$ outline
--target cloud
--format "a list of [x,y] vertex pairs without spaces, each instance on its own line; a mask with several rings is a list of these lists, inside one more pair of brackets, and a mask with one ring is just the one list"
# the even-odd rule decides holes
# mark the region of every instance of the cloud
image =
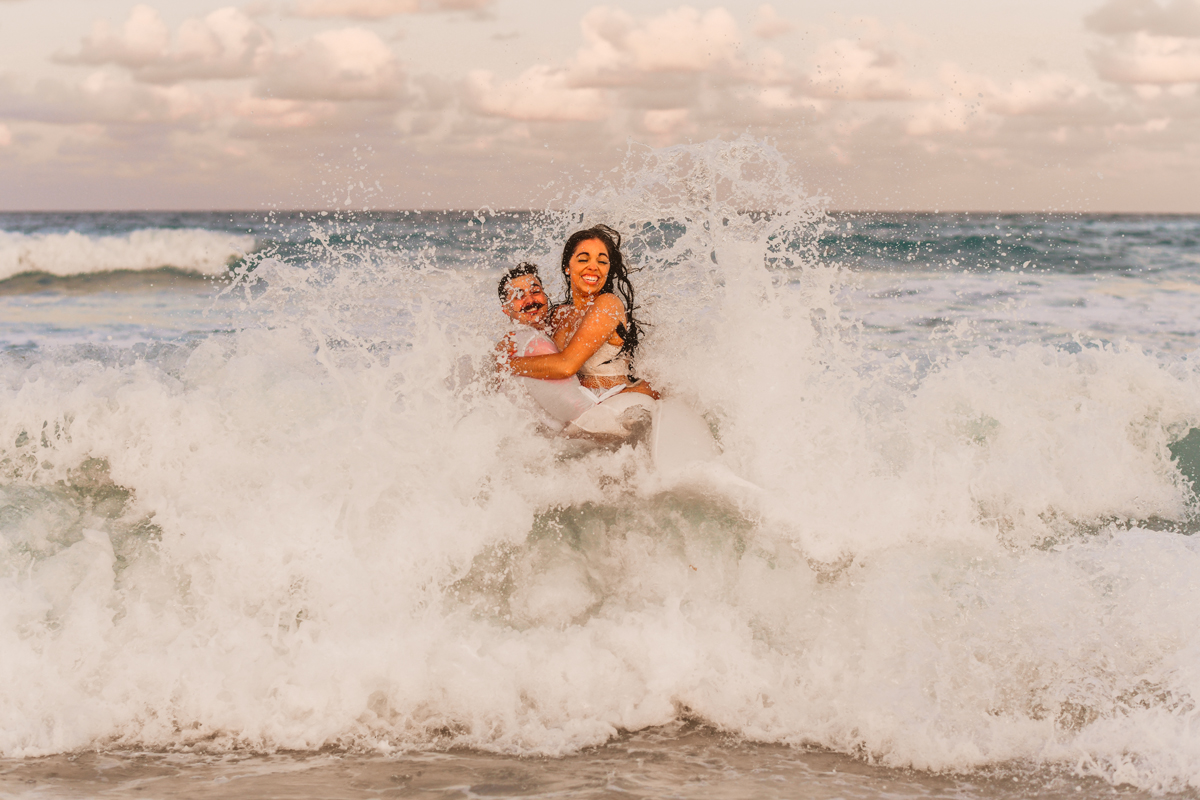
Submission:
[[1114,83],[1138,85],[1168,85],[1200,82],[1200,0],[1171,0],[1162,7],[1154,0],[1111,0],[1084,19],[1085,25],[1091,30],[1104,36],[1106,40],[1087,54],[1101,79]]
[[256,78],[254,94],[278,99],[331,101],[394,100],[404,93],[404,74],[394,52],[373,32],[358,27],[323,31],[286,49],[278,48],[271,33],[238,8],[220,8],[201,19],[193,18],[184,21],[174,36],[157,11],[146,5],[137,5],[120,29],[113,29],[105,20],[97,21],[75,55],[58,57],[60,61],[71,63],[110,64],[126,68],[138,81],[167,85],[189,80],[239,79]]
[[61,57],[60,60],[91,64],[114,63],[136,69],[155,62],[163,57],[170,43],[170,31],[156,9],[146,5],[138,5],[133,8],[129,17],[119,31],[114,31],[106,19],[93,22],[91,33],[84,37],[78,56]]
[[689,109],[683,108],[652,110],[644,112],[642,119],[642,125],[648,132],[662,136],[668,136],[677,132],[687,124],[690,113]]
[[7,147],[11,145],[13,140],[12,134],[7,125],[0,123],[0,147]]
[[253,128],[273,130],[312,128],[328,121],[336,114],[336,106],[330,102],[290,100],[249,96],[238,99],[231,107],[232,113]]
[[610,104],[605,94],[597,89],[572,86],[565,71],[535,65],[516,79],[496,86],[492,73],[482,70],[471,71],[467,79],[468,94],[472,107],[481,114],[525,121],[592,121],[602,119],[609,114]]
[[[74,82],[44,78],[34,89],[18,89],[11,81],[0,85],[0,117],[57,126],[93,126],[97,131],[91,138],[153,141],[165,148],[167,140],[193,134],[224,139],[254,137],[270,131],[328,131],[390,126],[400,100],[409,100],[406,78],[394,53],[372,32],[354,28],[322,32],[280,52],[272,50],[236,71],[258,72],[258,80],[202,86],[183,80],[169,84],[143,81],[149,69],[191,76],[219,74],[220,59],[232,49],[222,45],[219,34],[246,30],[247,18],[232,9],[222,9],[202,20],[190,20],[172,38],[156,15],[138,10],[123,29],[90,38],[84,51],[124,69],[105,66]],[[224,42],[245,40],[226,36]]]
[[639,82],[642,75],[658,73],[700,73],[737,65],[740,37],[736,21],[724,8],[716,8],[702,13],[690,7],[681,7],[644,20],[636,20],[624,11],[607,7],[597,7],[588,12],[581,23],[586,43],[577,55],[571,70],[576,81],[593,85],[627,85]]
[[1050,115],[1074,114],[1080,105],[1094,98],[1094,92],[1082,82],[1062,74],[1046,73],[1027,80],[1013,81],[1007,90],[993,90],[985,103],[988,110],[1007,116]]
[[908,134],[919,137],[953,133],[961,134],[983,131],[993,137],[1007,120],[1025,119],[1042,121],[1029,123],[1025,129],[1052,124],[1085,123],[1103,119],[1108,112],[1104,103],[1093,89],[1077,79],[1058,73],[1045,73],[1002,86],[985,75],[966,72],[951,64],[944,64],[940,70],[941,96],[919,105],[909,113],[904,129]]
[[1175,36],[1160,36],[1142,32],[1130,35],[1126,35],[1089,54],[1100,77],[1111,82],[1123,84],[1166,84],[1200,82],[1200,40]]
[[255,88],[256,95],[287,99],[347,101],[352,100],[395,100],[404,93],[404,75],[395,54],[375,33],[361,28],[346,28],[321,32],[273,58]]
[[273,47],[272,34],[239,9],[228,7],[217,9],[202,19],[191,18],[184,21],[172,42],[170,30],[156,10],[146,5],[137,5],[119,30],[114,30],[104,19],[95,22],[89,35],[85,36],[77,54],[57,57],[62,63],[113,64],[127,68],[138,80],[155,83],[171,83],[182,80],[201,79],[237,79],[255,75],[270,57]]
[[1200,37],[1200,0],[1170,0],[1166,6],[1161,6],[1154,0],[1111,0],[1084,19],[1086,27],[1098,33],[1110,36],[1139,33],[1170,37]]
[[1171,118],[1164,117],[1147,120],[1139,124],[1118,123],[1106,128],[1106,133],[1113,138],[1127,138],[1131,136],[1136,137],[1143,134],[1156,134],[1164,131],[1170,126]]
[[844,100],[889,101],[918,99],[926,93],[925,89],[909,81],[905,73],[904,59],[895,51],[890,49],[881,41],[853,40],[840,38],[820,46],[813,60],[814,70],[808,76],[809,87],[804,92],[813,96]]
[[[686,6],[639,18],[619,9],[598,6],[585,14],[580,23],[584,41],[573,59],[563,65],[533,67],[508,82],[483,69],[472,73],[464,84],[465,105],[479,115],[522,121],[569,122],[610,120],[614,133],[649,135],[661,143],[683,135],[711,135],[753,122],[776,125],[803,114],[829,114],[830,101],[911,101],[933,97],[930,87],[908,78],[906,58],[886,43],[888,37],[880,24],[865,19],[869,32],[861,40],[836,39],[817,49],[815,68],[806,74],[782,54],[771,48],[746,49],[736,20],[723,8],[701,11]],[[769,5],[761,6],[756,16],[763,33],[780,33],[785,26]]]
[[209,117],[211,109],[205,99],[186,86],[178,85],[168,87],[142,86],[105,71],[91,73],[80,85],[82,105],[89,110],[90,120],[127,123],[176,123]]
[[[688,107],[695,104],[702,89],[701,82],[716,74],[732,84],[746,81],[750,67],[739,58],[741,38],[735,19],[722,7],[703,12],[684,6],[646,18],[637,18],[619,9],[598,6],[587,13],[580,22],[584,42],[571,61],[561,66],[538,65],[527,70],[513,80],[503,81],[487,70],[472,71],[463,85],[466,106],[480,115],[521,121],[580,122],[608,119],[620,108],[638,109],[634,124],[636,129],[660,137],[682,130],[693,114]],[[776,66],[773,62],[763,68],[773,75]]]
[[127,74],[106,70],[96,70],[74,85],[55,80],[41,80],[33,92],[0,91],[0,113],[9,118],[63,125],[93,123],[130,127],[167,124],[185,127],[194,126],[215,118],[219,112],[219,102],[211,96],[199,93],[185,85],[166,87],[135,82]]
[[752,30],[755,35],[764,39],[773,39],[791,32],[796,26],[788,20],[778,15],[773,6],[768,3],[760,6],[755,15],[755,21]]
[[970,129],[978,114],[977,110],[969,103],[957,98],[944,98],[938,101],[924,104],[915,109],[905,124],[905,130],[909,135],[919,137],[950,133],[959,134],[964,133]]
[[81,86],[91,120],[125,125],[160,124],[197,126],[213,120],[220,115],[220,103],[209,95],[198,93],[184,84],[163,87],[139,85],[107,72],[96,72],[85,79]]
[[493,4],[495,0],[298,0],[293,11],[296,16],[310,18],[344,17],[357,19],[376,20],[398,15],[425,12],[452,11],[480,11]]

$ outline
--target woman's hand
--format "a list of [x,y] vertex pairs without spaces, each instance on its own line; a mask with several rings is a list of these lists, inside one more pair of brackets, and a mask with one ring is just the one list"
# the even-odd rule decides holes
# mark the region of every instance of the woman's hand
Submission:
[[514,357],[508,362],[514,374],[541,379],[564,379],[576,374],[585,362],[607,341],[612,338],[618,326],[626,321],[624,305],[616,295],[608,293],[599,296],[585,315],[574,335],[560,353],[523,357]]
[[640,380],[636,383],[628,385],[624,391],[631,392],[636,392],[645,394],[656,400],[661,399],[661,395],[656,391],[644,380]]

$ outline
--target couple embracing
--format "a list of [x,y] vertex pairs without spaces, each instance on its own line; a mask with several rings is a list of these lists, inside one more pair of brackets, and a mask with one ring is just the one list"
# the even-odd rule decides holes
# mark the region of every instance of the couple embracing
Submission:
[[632,378],[632,359],[639,342],[639,327],[634,315],[634,294],[620,249],[620,234],[601,224],[575,233],[565,243],[560,264],[567,284],[567,301],[551,307],[534,265],[525,262],[502,276],[498,289],[504,313],[520,325],[498,345],[503,365],[518,377],[550,418],[568,434],[626,438],[647,420],[657,394],[645,381]]

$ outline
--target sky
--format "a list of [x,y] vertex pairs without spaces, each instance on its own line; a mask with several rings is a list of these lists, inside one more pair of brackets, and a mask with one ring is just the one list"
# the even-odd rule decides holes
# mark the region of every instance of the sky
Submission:
[[0,0],[0,210],[395,208],[544,208],[570,186],[584,183],[648,149],[750,136],[778,149],[807,191],[824,196],[833,209],[1200,213],[1200,0],[987,0],[975,4],[925,0],[774,0],[770,3],[584,2],[573,0],[193,0]]

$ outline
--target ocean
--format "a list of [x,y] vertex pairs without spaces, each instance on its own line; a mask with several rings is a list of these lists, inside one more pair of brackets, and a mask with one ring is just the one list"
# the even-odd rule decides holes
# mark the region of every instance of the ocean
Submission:
[[[546,797],[1011,798],[1197,796],[1200,782],[1200,288],[1200,216],[832,212],[816,187],[767,144],[747,138],[635,152],[619,170],[585,178],[547,210],[0,213],[0,797]],[[494,288],[504,269],[524,259],[539,263],[552,298],[564,295],[557,252],[569,232],[602,221],[622,231],[645,332],[635,367],[657,388],[701,413],[721,446],[718,468],[660,474],[643,445],[599,446],[564,440],[541,429],[527,399],[492,372],[493,346],[506,329]]]

